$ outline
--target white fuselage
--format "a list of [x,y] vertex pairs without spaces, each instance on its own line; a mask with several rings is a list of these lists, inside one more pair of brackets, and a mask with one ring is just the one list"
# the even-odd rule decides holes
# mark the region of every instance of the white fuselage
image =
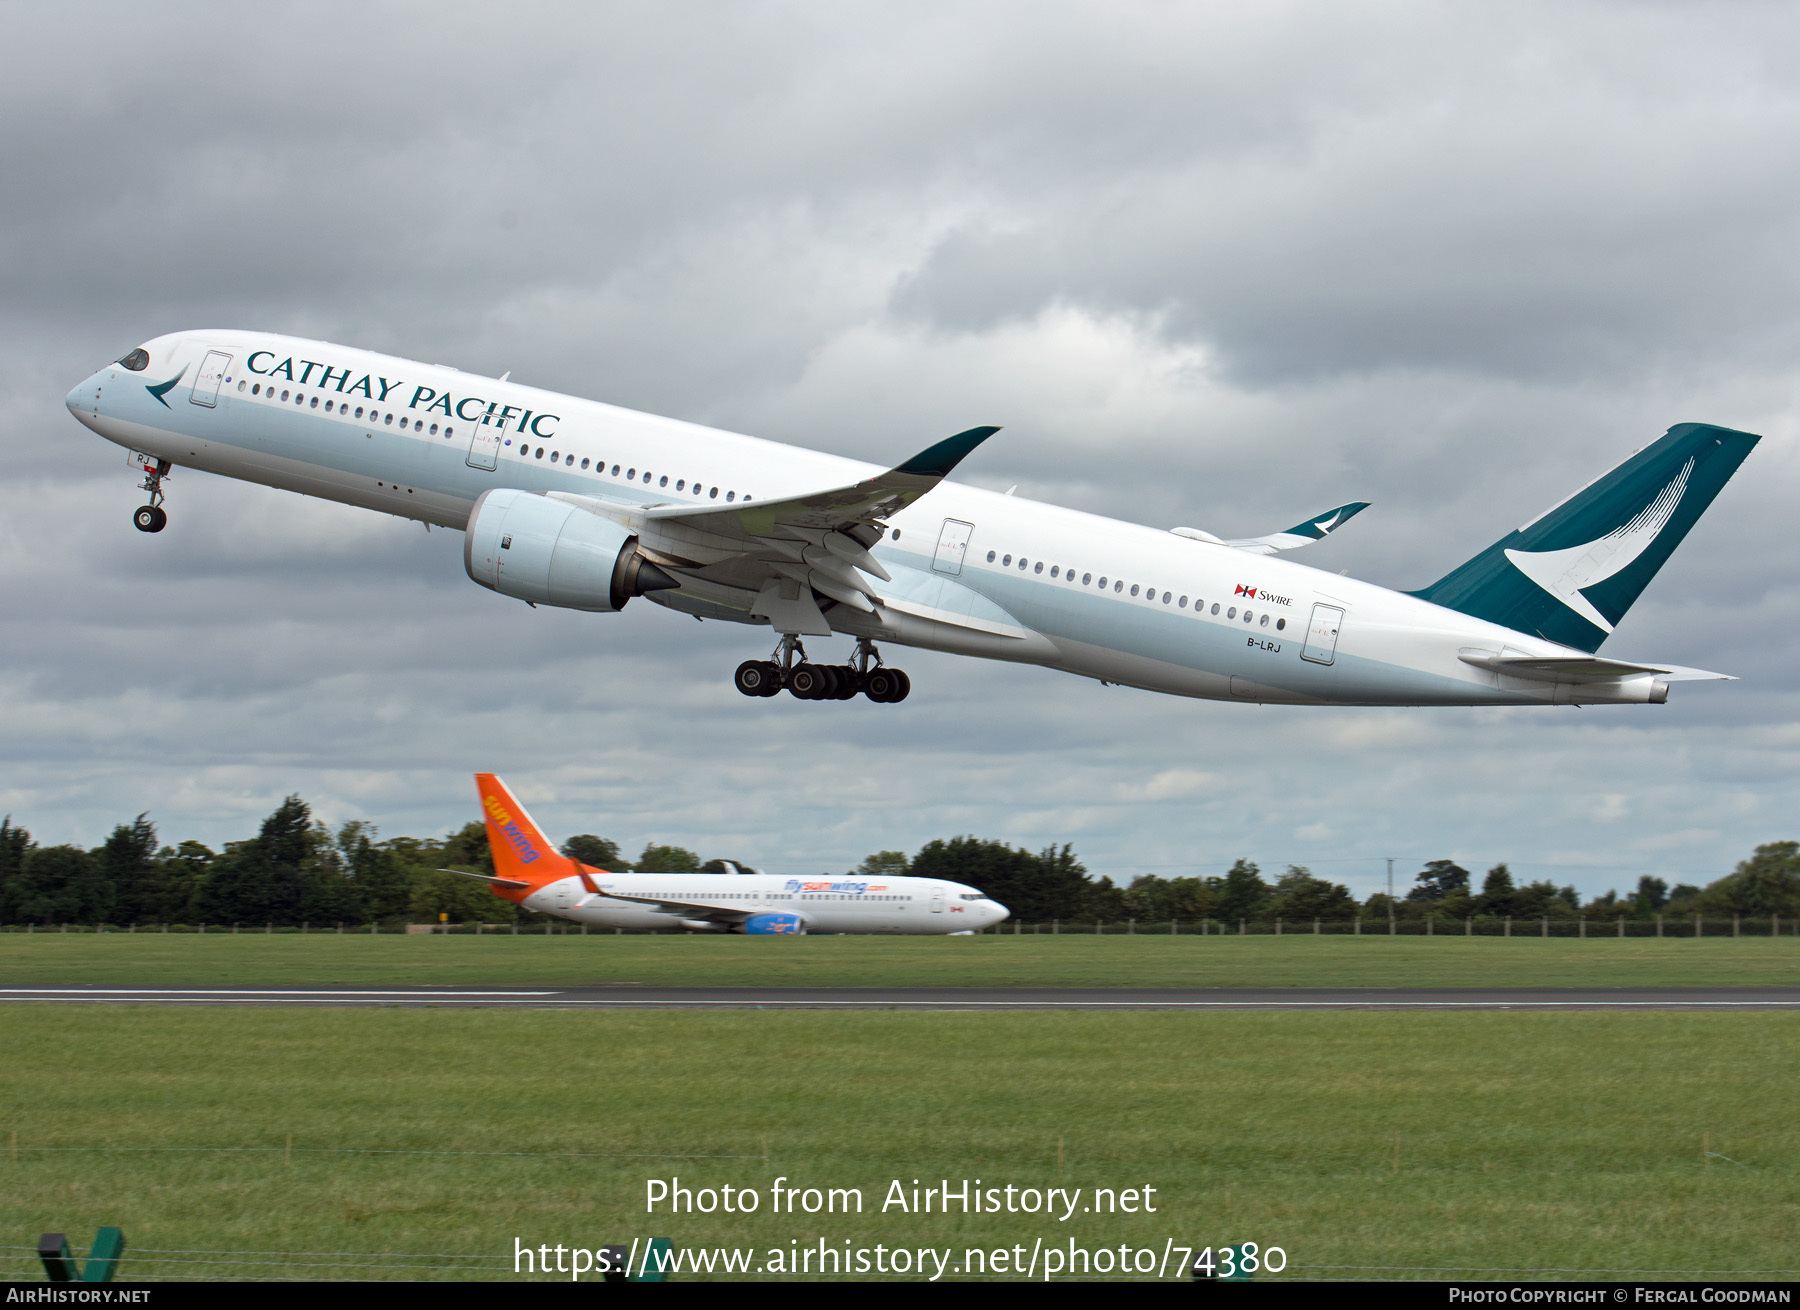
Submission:
[[[872,553],[891,574],[895,607],[868,614],[841,605],[828,611],[832,630],[850,636],[1043,666],[1109,682],[1192,697],[1294,704],[1463,705],[1636,702],[1661,698],[1650,676],[1576,687],[1513,677],[1468,663],[1471,652],[1548,658],[1582,653],[1381,587],[1223,545],[946,481],[894,518]],[[108,365],[73,390],[66,403],[83,424],[120,445],[155,459],[462,530],[478,497],[494,488],[573,493],[629,506],[769,501],[857,482],[881,471],[861,462],[435,366],[303,339],[241,331],[198,331],[157,338],[143,372]],[[676,611],[747,622],[753,596],[695,581],[648,598]],[[938,546],[954,536],[967,541],[951,560]]]
[[[637,930],[685,928],[697,931],[730,931],[730,920],[705,915],[753,916],[764,914],[795,915],[804,921],[806,933],[933,935],[978,931],[1007,919],[1009,911],[974,888],[943,880],[905,876],[882,878],[837,877],[787,878],[768,875],[622,874],[596,872],[590,875],[600,894],[590,893],[575,875],[542,886],[521,902],[524,908],[595,926]],[[662,900],[660,906],[608,896],[608,891]]]

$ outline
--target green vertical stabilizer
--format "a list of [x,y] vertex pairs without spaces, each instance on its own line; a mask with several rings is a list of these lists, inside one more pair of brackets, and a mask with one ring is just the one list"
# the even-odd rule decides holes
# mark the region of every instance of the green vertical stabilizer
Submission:
[[1672,427],[1664,437],[1424,589],[1410,594],[1453,610],[1589,652],[1597,649],[1760,439],[1755,435],[1707,424],[1687,423]]

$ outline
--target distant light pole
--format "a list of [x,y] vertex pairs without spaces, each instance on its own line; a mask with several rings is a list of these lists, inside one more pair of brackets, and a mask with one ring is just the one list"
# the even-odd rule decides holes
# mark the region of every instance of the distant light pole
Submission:
[[1390,935],[1394,935],[1395,929],[1395,912],[1393,874],[1394,858],[1390,856],[1387,860],[1387,880],[1388,916],[1390,924]]

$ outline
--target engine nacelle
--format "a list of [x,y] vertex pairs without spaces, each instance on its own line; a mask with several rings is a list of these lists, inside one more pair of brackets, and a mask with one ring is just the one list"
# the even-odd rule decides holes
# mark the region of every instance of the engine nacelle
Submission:
[[677,588],[681,583],[638,552],[637,539],[623,526],[567,502],[512,488],[487,490],[476,502],[465,532],[465,569],[472,580],[496,592],[530,602],[597,612],[617,612],[633,597],[650,591]]
[[743,923],[741,930],[746,935],[801,935],[805,933],[805,924],[803,918],[797,914],[772,912],[752,916]]

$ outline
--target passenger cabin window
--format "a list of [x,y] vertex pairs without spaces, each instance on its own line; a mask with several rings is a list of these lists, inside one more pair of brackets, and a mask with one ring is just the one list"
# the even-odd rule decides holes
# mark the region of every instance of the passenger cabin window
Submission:
[[991,563],[995,561],[996,557],[996,552],[992,550],[987,552],[986,558],[987,562]]

